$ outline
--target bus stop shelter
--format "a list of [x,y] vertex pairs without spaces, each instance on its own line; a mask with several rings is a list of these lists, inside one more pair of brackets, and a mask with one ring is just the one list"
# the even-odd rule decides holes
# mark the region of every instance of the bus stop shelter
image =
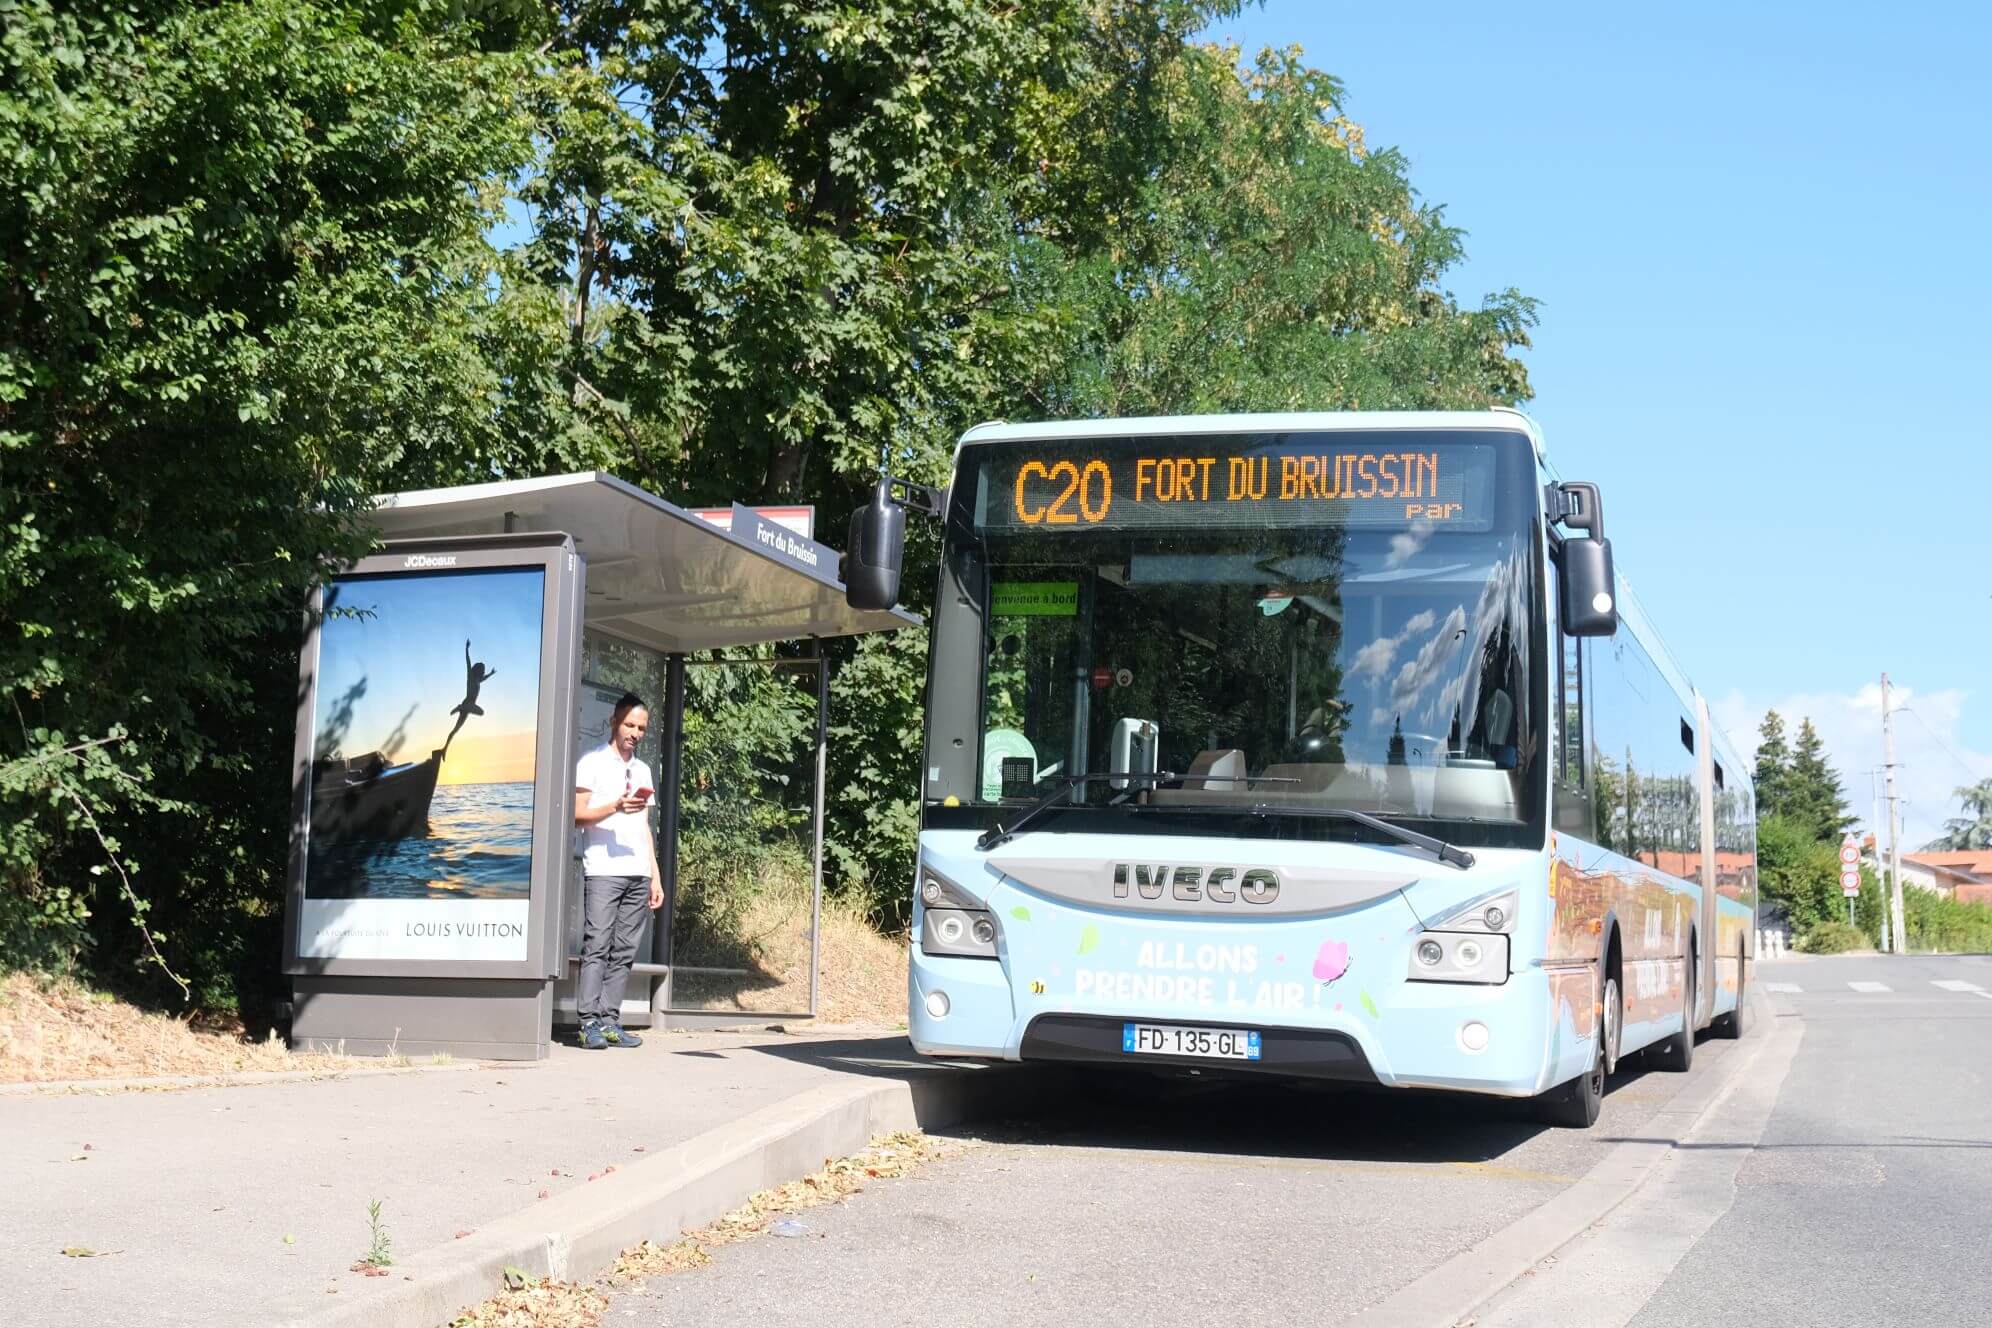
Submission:
[[[693,970],[674,962],[687,669],[732,664],[808,671],[814,675],[814,776],[810,817],[810,970],[807,1009],[755,1010],[749,1018],[806,1017],[816,1013],[827,742],[828,666],[818,642],[918,623],[906,611],[860,612],[846,605],[836,551],[814,540],[806,508],[688,511],[605,474],[585,473],[381,495],[373,515],[383,546],[315,595],[302,662],[287,970],[293,977],[293,1042],[370,1050],[528,1058],[546,1055],[557,1014],[570,1003],[580,941],[581,871],[572,847],[573,768],[578,750],[604,740],[609,709],[634,675],[653,715],[654,835],[666,902],[640,951],[624,1015],[631,1024],[723,1022],[725,1012],[673,1009],[673,983]],[[808,642],[804,653],[727,655],[742,648]]]

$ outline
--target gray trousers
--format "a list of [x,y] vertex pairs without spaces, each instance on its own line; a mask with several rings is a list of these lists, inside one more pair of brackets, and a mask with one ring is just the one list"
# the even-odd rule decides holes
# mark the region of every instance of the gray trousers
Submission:
[[649,876],[589,876],[584,878],[584,926],[577,994],[578,1015],[583,1020],[619,1020],[624,995],[648,907]]

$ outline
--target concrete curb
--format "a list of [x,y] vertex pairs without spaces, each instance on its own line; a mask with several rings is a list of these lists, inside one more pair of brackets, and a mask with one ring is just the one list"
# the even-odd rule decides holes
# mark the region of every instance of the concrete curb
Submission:
[[909,1080],[876,1078],[834,1083],[800,1093],[561,1195],[488,1224],[460,1241],[426,1249],[394,1265],[391,1277],[344,1287],[338,1304],[298,1300],[279,1309],[275,1321],[303,1328],[436,1328],[502,1289],[505,1268],[514,1266],[536,1277],[575,1280],[605,1272],[623,1250],[647,1238],[668,1245],[684,1230],[717,1218],[756,1192],[804,1176],[832,1157],[856,1152],[881,1131],[942,1127],[1007,1107],[1030,1073],[992,1066],[929,1071]]
[[41,1081],[0,1084],[0,1098],[52,1095],[108,1095],[117,1093],[266,1085],[316,1081],[485,1070],[500,1065],[509,1070],[535,1068],[544,1062],[489,1062],[482,1060],[459,1060],[446,1063],[399,1066],[372,1066],[284,1071],[246,1071],[207,1075],[187,1075]]
[[1635,1193],[1673,1149],[1673,1145],[1731,1093],[1771,1046],[1770,1023],[1776,1016],[1760,985],[1753,984],[1749,996],[1752,1027],[1744,1048],[1715,1076],[1687,1085],[1655,1113],[1640,1131],[1649,1138],[1623,1141],[1572,1186],[1507,1227],[1457,1255],[1348,1322],[1359,1328],[1449,1328],[1465,1319],[1497,1293],[1622,1204]]

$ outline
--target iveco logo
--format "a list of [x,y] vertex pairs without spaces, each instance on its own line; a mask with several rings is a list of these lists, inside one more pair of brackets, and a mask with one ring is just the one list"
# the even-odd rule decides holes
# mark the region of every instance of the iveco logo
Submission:
[[1166,893],[1176,901],[1191,902],[1202,900],[1223,904],[1239,902],[1258,905],[1270,904],[1279,897],[1280,883],[1277,873],[1269,869],[1242,869],[1225,866],[1213,867],[1116,863],[1114,867],[1113,897],[1122,900],[1130,896],[1130,885],[1142,900],[1161,900]]
[[457,555],[424,555],[418,554],[406,557],[403,565],[405,569],[445,567],[454,567],[458,560]]

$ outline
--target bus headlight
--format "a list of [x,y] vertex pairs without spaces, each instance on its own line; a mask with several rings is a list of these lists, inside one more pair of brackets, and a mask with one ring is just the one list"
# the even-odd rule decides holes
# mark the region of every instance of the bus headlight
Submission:
[[923,863],[918,877],[917,894],[921,951],[930,955],[997,959],[1001,927],[986,903]]
[[921,929],[921,949],[928,955],[961,957],[996,958],[999,932],[993,916],[989,912],[944,908],[924,910]]
[[1512,888],[1480,896],[1435,917],[1425,919],[1426,929],[1437,932],[1483,931],[1493,933],[1507,933],[1512,931],[1518,904],[1518,892]]
[[1408,976],[1411,981],[1487,984],[1499,984],[1507,981],[1509,965],[1509,937],[1496,933],[1453,933],[1427,932],[1419,937],[1414,946]]

